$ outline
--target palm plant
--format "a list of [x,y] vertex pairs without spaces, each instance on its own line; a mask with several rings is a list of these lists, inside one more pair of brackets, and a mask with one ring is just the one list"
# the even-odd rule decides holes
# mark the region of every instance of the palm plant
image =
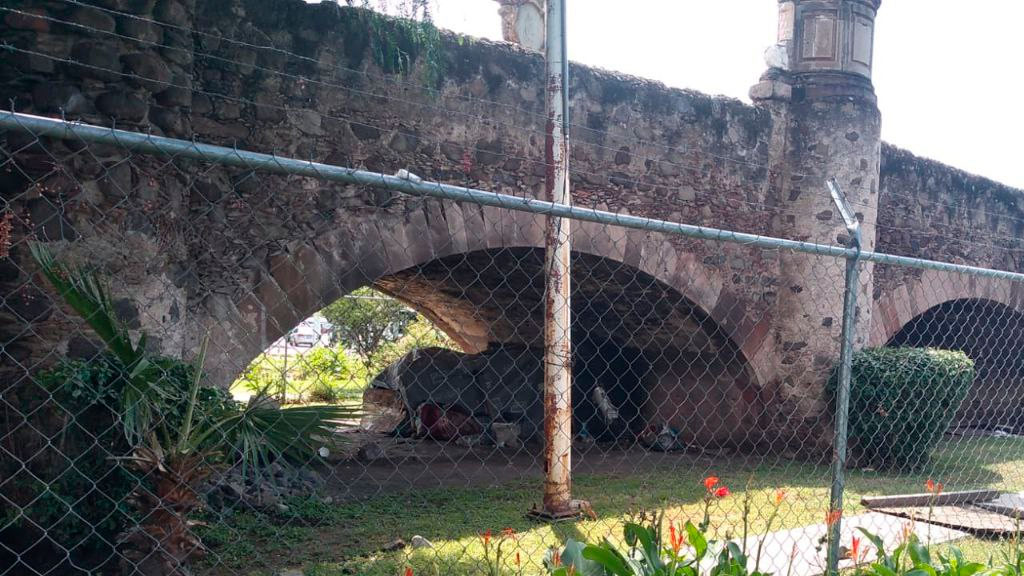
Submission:
[[[31,248],[34,259],[62,299],[84,319],[105,344],[121,367],[124,383],[118,414],[133,454],[123,459],[151,480],[152,489],[140,485],[131,498],[142,519],[122,537],[125,561],[131,564],[131,573],[155,575],[187,574],[187,562],[203,554],[202,545],[190,526],[189,515],[203,505],[198,486],[220,466],[241,466],[243,474],[258,474],[272,462],[288,459],[304,463],[316,458],[321,449],[332,444],[336,423],[359,416],[352,406],[334,405],[302,406],[277,409],[258,399],[243,406],[233,402],[214,411],[198,412],[198,400],[206,351],[204,340],[188,390],[184,390],[167,374],[166,363],[147,357],[144,333],[134,343],[128,329],[116,316],[107,285],[91,270],[56,260],[45,246],[36,242]],[[185,413],[177,430],[168,430],[164,419],[156,417],[168,406]]]

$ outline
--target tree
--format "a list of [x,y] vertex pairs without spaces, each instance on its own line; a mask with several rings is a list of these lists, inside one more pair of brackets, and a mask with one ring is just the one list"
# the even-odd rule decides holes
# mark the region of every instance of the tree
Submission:
[[322,315],[332,324],[334,342],[340,342],[358,355],[368,370],[372,367],[375,354],[383,345],[394,342],[401,338],[405,332],[406,327],[416,320],[417,314],[398,301],[369,288],[361,288],[339,299],[322,310]]
[[364,366],[366,378],[370,379],[409,352],[417,348],[436,347],[460,349],[455,342],[427,319],[396,300],[370,288],[361,288],[329,305],[320,312],[334,327],[333,337],[335,342],[355,352]]

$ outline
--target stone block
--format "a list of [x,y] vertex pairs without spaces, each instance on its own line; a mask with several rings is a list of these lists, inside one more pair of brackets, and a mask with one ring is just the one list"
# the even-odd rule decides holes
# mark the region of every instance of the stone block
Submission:
[[513,448],[518,448],[521,444],[521,427],[516,423],[495,422],[491,424],[491,431],[493,435],[496,446],[500,448],[504,447]]
[[371,387],[365,390],[363,396],[363,414],[360,427],[365,431],[379,433],[391,433],[398,427],[405,418],[405,405],[398,391],[392,389]]
[[106,81],[115,81],[121,79],[122,66],[118,52],[115,47],[100,42],[90,41],[76,43],[71,52],[71,60],[77,63],[68,65],[68,72],[73,75],[86,78],[94,78]]
[[4,18],[4,23],[11,28],[19,30],[28,30],[38,32],[48,32],[50,28],[50,21],[40,17],[48,15],[43,8],[28,8],[20,10],[25,14],[14,12],[7,12]]
[[153,92],[159,92],[168,88],[172,78],[172,74],[168,66],[160,56],[152,52],[137,52],[121,56],[121,60],[127,72],[135,76],[130,79]]
[[106,116],[129,121],[139,121],[146,117],[148,110],[148,104],[137,95],[123,90],[103,92],[96,100],[95,104],[98,111]]

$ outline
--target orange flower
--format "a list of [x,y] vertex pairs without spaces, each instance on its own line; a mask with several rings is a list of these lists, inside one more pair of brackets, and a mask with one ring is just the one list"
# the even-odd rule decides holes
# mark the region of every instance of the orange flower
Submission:
[[934,493],[935,491],[936,486],[934,481],[930,478],[928,478],[925,484],[926,489],[928,493]]
[[501,535],[504,538],[516,538],[516,532],[512,527],[508,527],[502,530]]
[[775,497],[775,506],[780,506],[784,499],[785,499],[786,493],[785,491],[780,489],[776,492]]
[[520,557],[520,553],[518,550],[515,555],[515,564],[516,566],[520,566],[521,561]]
[[719,478],[714,476],[707,476],[703,481],[705,487],[708,492],[711,492],[714,488],[719,482]]
[[715,497],[720,498],[724,498],[730,495],[730,490],[725,486],[721,486],[714,493]]
[[559,551],[556,549],[552,549],[552,566],[555,567],[561,566],[561,560]]
[[856,536],[853,536],[851,546],[850,553],[850,557],[856,562],[860,561],[861,550],[860,546],[861,542],[860,538]]
[[681,548],[686,542],[686,537],[678,531],[674,524],[670,524],[670,541],[671,547],[675,555],[678,555]]
[[842,509],[830,510],[826,515],[826,525],[829,527],[833,526],[842,516]]
[[481,536],[482,541],[485,549],[489,547],[490,542],[491,538],[491,530],[487,529]]

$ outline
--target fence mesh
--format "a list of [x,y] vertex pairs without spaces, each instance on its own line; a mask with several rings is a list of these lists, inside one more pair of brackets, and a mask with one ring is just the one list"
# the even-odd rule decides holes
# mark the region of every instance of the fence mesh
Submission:
[[[825,570],[833,432],[846,259],[691,236],[648,230],[572,218],[572,407],[572,443],[572,489],[582,515],[567,523],[540,523],[527,517],[540,503],[544,472],[544,214],[413,195],[256,165],[247,167],[170,149],[144,153],[131,144],[44,135],[12,114],[0,135],[0,356],[0,575],[29,574],[472,574],[545,574],[570,541],[636,546],[622,531],[628,521],[659,526],[670,549],[687,520],[703,527],[709,539],[736,542],[763,573],[816,574]],[[982,561],[1001,550],[1000,538],[1015,533],[1023,471],[1020,288],[1013,280],[864,261],[857,290],[853,368],[842,540],[845,568],[862,559],[852,540],[862,526],[895,546],[909,529],[929,543],[957,542],[969,556]],[[227,97],[209,87],[236,80],[213,74],[195,87],[142,58],[111,66],[100,49],[48,53],[32,34],[63,33],[147,45],[171,60],[187,35],[191,55],[235,67],[246,49],[261,54],[250,66],[303,94],[310,57],[288,67],[265,55],[291,52],[67,0],[56,9],[2,8],[14,35],[7,46],[13,70],[44,76],[56,66],[84,74],[83,83],[124,81],[163,96],[147,118],[168,136],[192,135],[159,115],[186,92],[194,107],[205,99],[229,143],[234,109],[250,105],[266,121],[285,116],[317,134],[321,123],[345,122],[355,139],[376,141],[385,127],[326,112]],[[390,132],[390,149],[438,148],[448,161],[431,175],[458,184],[522,182],[521,164],[544,166],[487,143],[467,145],[399,128]],[[794,216],[783,208],[746,199],[714,209],[749,211],[748,233],[765,232],[764,219]],[[81,116],[108,127],[110,115],[132,118],[131,92]],[[592,126],[579,126],[581,150],[623,155]],[[608,177],[634,190],[650,182],[583,170],[573,170],[574,182]],[[684,157],[657,165],[663,176],[702,167]],[[291,150],[293,156],[321,156],[312,138]],[[370,170],[397,171],[373,155],[361,163]],[[608,209],[607,199],[582,195],[580,205]],[[64,84],[52,88],[62,106],[75,100]],[[982,242],[949,237],[967,255]],[[320,88],[352,94],[352,85],[323,81]],[[982,238],[1013,253],[1011,237]],[[716,163],[763,165],[710,154]],[[265,134],[259,151],[274,151],[274,134]],[[524,190],[544,180],[531,168]],[[366,72],[334,66],[339,76]],[[325,164],[349,165],[336,155]]]

